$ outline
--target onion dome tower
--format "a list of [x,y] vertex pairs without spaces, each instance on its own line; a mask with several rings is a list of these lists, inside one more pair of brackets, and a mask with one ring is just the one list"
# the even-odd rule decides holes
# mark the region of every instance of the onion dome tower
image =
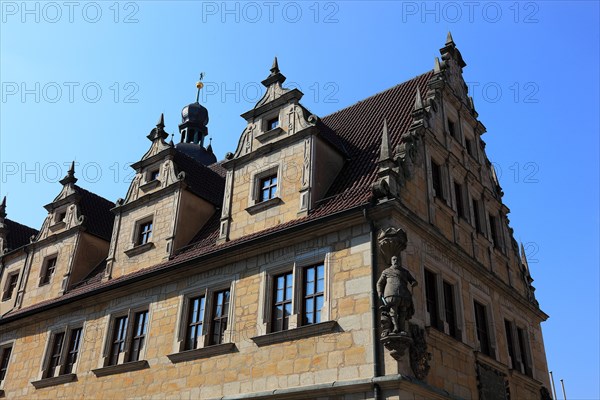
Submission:
[[204,74],[201,74],[200,79],[196,84],[197,90],[196,102],[189,104],[182,109],[182,122],[179,126],[181,137],[180,143],[175,146],[176,149],[194,159],[204,165],[210,165],[218,161],[212,150],[210,143],[206,149],[204,146],[204,141],[208,133],[207,125],[209,121],[208,110],[199,103],[199,95],[203,85],[201,81]]

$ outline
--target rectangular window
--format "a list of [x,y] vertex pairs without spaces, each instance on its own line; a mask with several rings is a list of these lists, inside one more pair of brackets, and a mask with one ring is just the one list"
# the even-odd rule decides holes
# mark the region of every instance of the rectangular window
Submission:
[[60,332],[55,334],[52,342],[50,355],[48,367],[46,371],[46,378],[52,377],[56,376],[57,368],[59,368],[60,364],[64,338],[65,334],[64,332]]
[[272,199],[276,197],[277,187],[277,175],[271,175],[264,178],[260,179],[260,196],[259,201],[262,202]]
[[210,345],[222,344],[224,339],[224,333],[227,328],[230,297],[230,290],[226,289],[215,293],[213,298],[212,317],[212,321],[209,346]]
[[12,346],[8,346],[3,348],[2,348],[0,352],[0,388],[3,383],[6,376],[6,373],[8,368],[10,357],[12,350]]
[[500,249],[500,245],[497,219],[494,215],[488,214],[490,226],[490,231],[491,237],[494,247]]
[[444,300],[445,314],[445,318],[449,328],[449,335],[455,338],[460,339],[459,335],[459,331],[457,325],[457,320],[455,303],[454,294],[454,286],[446,281],[443,281]]
[[40,281],[40,286],[44,285],[49,283],[55,271],[57,259],[57,257],[53,257],[46,260],[43,269]]
[[127,330],[128,320],[128,316],[123,316],[115,319],[114,324],[111,343],[111,348],[110,352],[108,365],[115,365],[119,364],[119,358],[120,354],[125,352],[125,343]]
[[73,372],[74,366],[77,360],[82,336],[82,328],[78,328],[72,330],[70,334],[69,342],[67,350],[67,357],[64,369],[64,373],[68,374]]
[[517,336],[519,344],[519,348],[521,356],[522,364],[524,369],[524,373],[529,376],[532,376],[532,370],[530,362],[529,363],[528,346],[525,331],[521,328],[517,328]]
[[479,201],[473,198],[472,202],[474,218],[474,222],[475,228],[478,233],[483,233],[483,226],[482,228],[480,209]]
[[271,323],[271,331],[276,332],[286,330],[289,328],[289,319],[292,312],[292,307],[293,273],[289,272],[274,277],[273,282],[273,297]]
[[447,122],[448,122],[448,126],[449,134],[454,138],[457,140],[459,139],[458,136],[458,132],[457,132],[455,123],[452,120],[448,119]]
[[7,278],[6,287],[2,297],[2,301],[4,301],[8,300],[13,297],[12,296],[17,285],[19,273],[15,273],[10,275]]
[[438,306],[437,285],[436,280],[437,280],[436,276],[437,275],[426,269],[425,272],[425,282],[426,304],[427,312],[429,313],[430,321],[431,326],[439,330],[443,331],[443,325],[442,325],[439,313]]
[[475,157],[474,147],[473,146],[473,142],[471,139],[465,138],[465,145],[467,152],[470,156]]
[[272,119],[268,120],[267,125],[267,129],[270,130],[274,129],[278,127],[279,127],[279,119],[277,118]]
[[138,361],[140,358],[140,353],[144,347],[147,333],[148,315],[148,311],[142,311],[135,314],[133,335],[130,355],[129,357],[129,361]]
[[160,175],[159,169],[157,169],[150,172],[150,177],[149,181],[154,181],[158,179]]
[[434,193],[434,197],[444,200],[445,198],[443,190],[442,173],[441,166],[432,159],[431,161],[432,177],[432,182]]
[[189,307],[185,341],[184,348],[186,350],[190,350],[197,349],[200,339],[203,334],[203,326],[205,310],[205,296],[201,296],[190,299],[189,303]]
[[486,311],[486,307],[480,303],[474,300],[475,319],[477,335],[480,345],[480,351],[484,354],[490,357],[493,357],[491,348],[489,330]]
[[303,281],[303,313],[302,315],[303,325],[313,324],[321,322],[321,312],[324,302],[324,283],[325,279],[324,274],[324,264],[317,265],[304,268]]
[[466,215],[464,204],[464,196],[463,187],[460,183],[454,182],[455,199],[458,217],[465,219],[467,218]]
[[139,229],[139,231],[136,245],[142,245],[147,243],[150,242],[152,235],[152,221],[150,221],[140,224]]
[[517,365],[516,352],[514,344],[513,335],[513,324],[509,321],[505,319],[505,331],[507,342],[508,351],[511,361],[511,369],[515,369]]
[[43,378],[50,378],[61,375],[72,373],[78,357],[82,334],[82,328],[75,328],[53,333],[47,355],[47,359],[43,373]]

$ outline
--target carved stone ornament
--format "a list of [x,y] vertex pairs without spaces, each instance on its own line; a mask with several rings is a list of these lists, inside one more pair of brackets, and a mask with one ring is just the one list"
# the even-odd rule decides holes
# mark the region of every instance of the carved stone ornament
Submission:
[[423,329],[409,322],[415,311],[413,300],[412,288],[418,284],[409,271],[400,265],[400,256],[402,251],[406,249],[407,243],[407,236],[404,230],[391,227],[381,231],[378,236],[379,249],[385,260],[390,260],[390,266],[383,271],[377,283],[377,291],[381,304],[380,308],[381,316],[381,341],[385,348],[389,350],[392,357],[398,361],[405,355],[406,351],[410,350],[411,367],[417,378],[422,380],[426,375],[429,369],[428,362],[431,356],[428,352]]

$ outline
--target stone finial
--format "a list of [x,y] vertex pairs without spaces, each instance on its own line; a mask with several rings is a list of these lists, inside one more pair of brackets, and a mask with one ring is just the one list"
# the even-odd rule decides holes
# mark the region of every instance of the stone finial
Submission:
[[419,110],[423,108],[423,103],[420,91],[418,87],[417,86],[417,90],[415,99],[414,110]]
[[158,121],[156,125],[157,128],[161,128],[161,129],[165,127],[164,120],[164,113],[161,113],[161,114]]
[[385,118],[384,120],[382,134],[382,142],[380,152],[380,156],[379,161],[381,162],[382,161],[392,159],[391,154],[389,142],[390,141],[389,136],[387,124],[387,120]]
[[529,273],[529,269],[528,262],[525,250],[522,241],[520,244],[520,252],[521,262],[522,264],[526,269]]
[[274,60],[272,66],[270,69],[271,75],[274,75],[280,72],[278,64],[278,60],[276,56],[275,55]]
[[164,130],[165,125],[164,120],[164,113],[161,113],[161,114],[155,128],[153,128],[149,134],[147,136],[148,139],[154,142],[155,141],[160,139],[164,140],[165,139],[169,136],[167,132]]
[[76,183],[78,179],[75,176],[75,163],[76,162],[72,161],[71,165],[68,171],[67,170],[67,174],[61,181],[60,179],[60,183],[64,186],[68,184],[72,184]]
[[434,57],[434,73],[438,73],[441,72],[442,68],[438,57]]
[[4,196],[2,201],[0,204],[0,219],[4,219],[5,218],[7,214],[6,213],[6,196]]
[[448,31],[445,45],[451,45],[455,44],[453,40],[453,39],[452,35],[450,31]]

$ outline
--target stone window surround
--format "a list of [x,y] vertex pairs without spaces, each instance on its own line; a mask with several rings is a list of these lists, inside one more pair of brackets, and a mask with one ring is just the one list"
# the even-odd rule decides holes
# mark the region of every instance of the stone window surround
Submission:
[[[450,337],[450,332],[445,313],[445,302],[443,288],[443,282],[445,281],[454,287],[454,300],[456,324],[456,328],[460,333],[460,338],[453,338],[462,342],[465,342],[465,330],[464,307],[461,294],[462,288],[461,279],[456,274],[451,271],[440,262],[431,257],[427,258],[421,269],[421,282],[425,282],[425,271],[426,269],[435,274],[436,280],[436,288],[439,318],[443,321],[444,327],[444,333]],[[426,307],[427,302],[424,283],[423,285],[421,304],[423,305],[423,314],[425,317],[425,326],[432,326]]]
[[[524,369],[523,355],[521,353],[517,335],[517,328],[522,329],[525,336],[525,347],[526,352],[525,357],[531,369],[531,377],[535,379],[535,369],[533,365],[533,359],[531,351],[531,335],[529,331],[527,323],[515,313],[510,311],[504,306],[503,313],[503,322],[506,320],[512,323],[513,333],[513,344],[515,348],[517,360],[511,360],[512,366],[509,362],[508,366],[511,370],[516,371],[524,375],[526,375],[517,363],[518,362],[522,363]],[[508,351],[508,341],[505,339],[507,357],[510,358]]]
[[[153,307],[152,306],[154,299],[146,299],[142,301],[131,304],[129,307],[124,307],[108,310],[106,318],[108,319],[102,340],[103,345],[102,352],[97,369],[92,371],[98,376],[122,372],[127,372],[127,367],[120,368],[121,365],[131,365],[138,364],[144,360],[148,347],[148,343],[152,326]],[[117,318],[127,316],[128,318],[125,342],[124,356],[124,360],[128,360],[130,352],[130,347],[133,340],[133,333],[134,317],[137,312],[145,311],[148,310],[147,325],[146,343],[140,353],[138,361],[131,362],[125,361],[119,364],[113,365],[108,365],[114,331],[114,325]],[[104,373],[104,369],[107,369],[107,373]],[[109,371],[116,370],[113,372]]]
[[[439,203],[443,204],[449,208],[452,208],[450,196],[451,192],[449,186],[449,176],[448,171],[447,164],[445,160],[440,162],[441,157],[433,154],[433,151],[429,157],[427,164],[429,179],[428,179],[430,188],[429,189],[434,201],[439,201]],[[441,197],[435,195],[435,192],[433,180],[433,167],[432,162],[435,162],[440,168],[440,177],[442,188],[442,192]]]
[[[494,312],[492,305],[493,303],[489,295],[488,295],[481,290],[471,285],[469,295],[470,306],[473,314],[472,326],[474,330],[473,343],[473,347],[480,352],[480,344],[477,336],[475,316],[474,303],[476,301],[484,306],[485,306],[488,329],[490,349],[494,360],[498,360],[498,349],[496,336]],[[487,356],[481,353],[483,356]]]
[[[155,227],[156,229],[155,222],[154,213],[153,213],[138,219],[134,224],[134,228],[132,231],[130,242],[131,243],[129,248],[124,251],[129,257],[134,256],[149,250],[154,247],[153,242]],[[147,222],[152,222],[152,232],[151,237],[149,241],[143,244],[138,244],[138,239],[140,234],[141,226]]]
[[[39,281],[38,287],[49,285],[52,281],[53,277],[56,273],[56,268],[58,264],[58,252],[54,252],[49,255],[45,256],[42,261],[42,267],[40,268],[39,279],[38,283]],[[54,271],[50,277],[49,278],[48,282],[42,284],[42,280],[45,275],[47,271],[48,266],[49,262],[53,259],[56,259],[54,267]]]
[[[236,349],[231,347],[234,340],[234,331],[230,328],[234,327],[235,305],[234,301],[236,282],[239,278],[238,274],[227,278],[218,277],[208,280],[203,280],[196,285],[181,292],[179,302],[176,325],[177,329],[175,336],[174,334],[173,353],[169,357],[172,362],[177,362],[192,359],[208,357],[214,355],[223,354],[216,350],[213,355],[211,349],[215,350],[219,349],[225,352],[230,352]],[[208,345],[210,327],[212,320],[214,297],[214,293],[228,288],[230,292],[230,301],[227,324],[222,344],[214,345]],[[205,308],[204,319],[202,329],[202,336],[198,343],[198,348],[194,350],[185,350],[185,344],[190,302],[191,299],[201,295],[205,295]],[[187,357],[188,353],[191,358]]]
[[0,357],[1,357],[4,350],[4,349],[9,347],[12,349],[10,355],[5,377],[4,378],[0,383],[0,397],[4,397],[4,391],[2,390],[6,381],[6,378],[11,365],[10,360],[14,355],[14,351],[16,339],[12,339],[0,343]]
[[[471,205],[470,207],[471,199],[466,179],[461,180],[451,177],[452,182],[450,186],[451,188],[452,205],[454,210],[456,213],[458,220],[462,219],[470,224],[471,222]],[[462,189],[462,205],[465,216],[460,218],[458,214],[458,210],[457,197],[455,191],[455,187],[454,183],[460,185]]]
[[[85,322],[82,318],[66,324],[57,324],[50,327],[47,334],[46,341],[40,364],[40,369],[38,373],[38,380],[30,382],[37,389],[57,385],[73,381],[76,377],[76,370],[80,359],[84,342],[85,332]],[[48,367],[50,360],[51,347],[54,341],[55,334],[65,333],[61,351],[61,362],[58,367],[60,374],[52,377],[44,377],[45,372]],[[78,352],[78,359],[74,365],[71,373],[65,374],[63,372],[66,364],[68,347],[69,347],[72,331],[79,328],[82,329]]]
[[[483,237],[488,238],[487,219],[487,214],[485,205],[483,197],[481,194],[473,194],[468,189],[469,195],[469,212],[472,226],[475,232]],[[475,217],[476,210],[478,214],[478,219],[481,227],[481,231],[478,230],[476,224],[476,215]],[[473,201],[476,201],[478,205],[478,210],[474,209],[473,205]]]
[[[1,294],[0,301],[3,302],[11,300],[14,294],[18,288],[18,278],[20,274],[20,269],[17,269],[17,270],[5,273],[6,279],[5,279]],[[14,287],[10,297],[5,297],[9,288],[10,281],[11,280],[9,279],[16,275],[17,277],[17,285]]]
[[[280,161],[279,163],[271,164],[257,171],[253,172],[250,178],[251,185],[248,201],[248,206],[246,209],[247,212],[252,213],[263,210],[265,208],[279,204],[281,201],[282,169],[282,164]],[[270,175],[274,175],[278,178],[275,197],[266,201],[261,201],[260,190],[260,181]]]
[[288,331],[303,327],[302,322],[303,284],[303,269],[316,264],[323,263],[324,267],[325,280],[324,289],[324,302],[321,314],[321,322],[329,321],[331,314],[330,305],[331,281],[330,277],[331,249],[328,247],[311,251],[262,266],[259,273],[261,277],[259,292],[259,302],[257,326],[258,330],[258,337],[272,334],[271,330],[271,326],[273,295],[273,281],[274,277],[283,273],[289,272],[293,272],[292,305],[292,314],[289,319]]

